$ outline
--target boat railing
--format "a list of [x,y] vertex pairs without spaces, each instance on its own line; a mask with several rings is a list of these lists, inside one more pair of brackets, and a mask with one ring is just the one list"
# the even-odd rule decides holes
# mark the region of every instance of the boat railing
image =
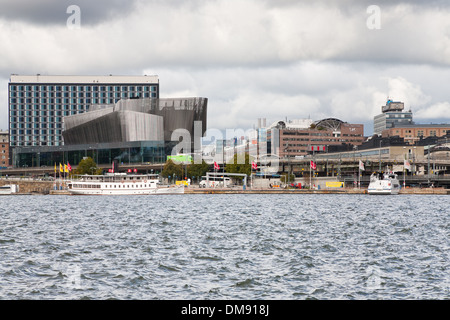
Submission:
[[90,175],[84,174],[86,175],[73,175],[71,179],[76,181],[91,182],[115,182],[128,181],[133,182],[149,180],[157,180],[159,176],[158,174],[117,174],[95,175]]

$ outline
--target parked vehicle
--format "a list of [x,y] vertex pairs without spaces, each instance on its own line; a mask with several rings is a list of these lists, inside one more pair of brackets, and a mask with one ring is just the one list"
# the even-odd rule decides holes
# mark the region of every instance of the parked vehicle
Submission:
[[231,184],[231,178],[227,177],[209,177],[209,182],[205,175],[200,182],[199,185],[200,188],[218,188],[226,187]]

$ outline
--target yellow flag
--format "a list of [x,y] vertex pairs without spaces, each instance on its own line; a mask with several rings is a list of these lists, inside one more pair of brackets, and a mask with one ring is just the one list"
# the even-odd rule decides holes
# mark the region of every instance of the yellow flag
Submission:
[[61,163],[59,164],[60,170],[60,172],[63,172],[63,168]]
[[55,174],[57,169],[56,168],[56,162],[54,165],[54,170]]
[[69,172],[68,169],[67,164],[64,164],[64,172],[68,173]]

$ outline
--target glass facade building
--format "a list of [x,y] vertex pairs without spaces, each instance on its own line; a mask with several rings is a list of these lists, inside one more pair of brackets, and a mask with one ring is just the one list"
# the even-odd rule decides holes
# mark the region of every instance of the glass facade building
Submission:
[[52,167],[56,164],[63,163],[69,163],[76,166],[84,157],[89,157],[93,158],[97,165],[111,165],[114,160],[118,160],[119,164],[123,164],[127,165],[134,164],[164,163],[170,146],[162,141],[136,141],[132,142],[109,143],[99,144],[73,145],[45,147],[18,147],[13,150],[13,167]]
[[64,117],[79,114],[88,111],[91,105],[105,105],[115,103],[121,99],[134,98],[159,98],[159,80],[157,76],[45,76],[38,75],[27,76],[11,75],[10,81],[8,85],[8,100],[10,145],[12,148],[26,146],[63,146],[64,142],[62,133],[64,129]]

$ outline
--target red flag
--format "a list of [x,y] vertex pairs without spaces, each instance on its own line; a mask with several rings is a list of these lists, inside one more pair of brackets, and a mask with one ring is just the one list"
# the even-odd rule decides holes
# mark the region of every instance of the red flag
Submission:
[[220,167],[215,161],[214,163],[214,169],[216,170],[220,169]]
[[310,163],[311,169],[316,170],[317,166],[316,165],[313,161],[310,161]]
[[257,163],[256,163],[252,161],[252,169],[257,170]]
[[359,161],[359,169],[363,171],[365,171],[364,163],[360,160]]
[[69,162],[68,162],[67,166],[68,168],[69,173],[72,169],[72,168]]

